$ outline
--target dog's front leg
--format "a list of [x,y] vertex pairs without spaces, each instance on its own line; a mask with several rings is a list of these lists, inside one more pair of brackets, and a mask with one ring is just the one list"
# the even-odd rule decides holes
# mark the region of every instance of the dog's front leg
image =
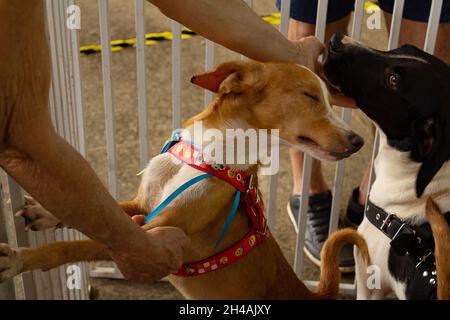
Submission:
[[25,195],[25,206],[19,211],[16,214],[17,217],[23,217],[25,221],[25,230],[28,231],[28,230],[39,231],[57,228],[61,228],[65,226],[60,220],[47,210],[33,198]]
[[[25,206],[21,210],[16,213],[16,216],[22,216],[25,220],[25,230],[39,231],[51,229],[58,228],[66,227],[66,225],[60,221],[57,217],[47,210],[39,203],[36,200],[29,196],[25,196]],[[134,200],[121,202],[119,204],[125,212],[131,217],[138,215],[145,215],[146,211],[142,209],[138,202]]]
[[57,242],[34,248],[27,248],[13,249],[7,244],[0,244],[0,282],[4,281],[17,275],[24,272],[36,270],[46,271],[67,263],[73,263],[81,261],[88,261],[111,260],[106,247],[92,240],[83,240],[81,241],[73,241]]

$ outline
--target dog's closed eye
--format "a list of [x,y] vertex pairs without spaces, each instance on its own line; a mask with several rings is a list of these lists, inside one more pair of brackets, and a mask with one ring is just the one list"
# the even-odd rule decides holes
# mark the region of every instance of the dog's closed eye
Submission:
[[317,96],[313,94],[311,94],[307,92],[303,92],[303,94],[311,99],[315,102],[320,102],[320,98]]

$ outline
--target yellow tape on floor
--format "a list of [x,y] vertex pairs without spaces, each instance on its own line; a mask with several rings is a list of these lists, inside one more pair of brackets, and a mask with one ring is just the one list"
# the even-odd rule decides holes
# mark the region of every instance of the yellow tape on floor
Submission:
[[[152,33],[146,34],[146,45],[153,45],[159,42],[166,41],[171,41],[173,38],[172,32],[167,31],[167,32]],[[111,41],[111,51],[114,52],[121,51],[126,48],[131,47],[135,47],[137,41],[135,37],[131,39],[122,40],[120,39]],[[80,53],[87,55],[96,53],[101,52],[102,47],[99,44],[97,45],[80,46]],[[273,25],[280,25],[280,13],[276,13],[266,16],[260,17],[265,21]],[[181,34],[181,39],[188,39],[198,34],[184,27]]]

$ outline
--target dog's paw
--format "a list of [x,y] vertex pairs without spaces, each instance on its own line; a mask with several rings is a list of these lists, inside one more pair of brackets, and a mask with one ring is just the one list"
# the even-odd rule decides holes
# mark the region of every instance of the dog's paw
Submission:
[[12,278],[20,273],[23,266],[23,260],[19,250],[12,249],[8,244],[0,244],[0,283],[8,279]]
[[46,230],[63,226],[59,219],[54,216],[48,211],[44,208],[35,200],[29,196],[25,196],[26,203],[23,209],[17,212],[16,215],[18,217],[23,217],[25,220],[25,230],[27,231],[31,230],[36,231]]

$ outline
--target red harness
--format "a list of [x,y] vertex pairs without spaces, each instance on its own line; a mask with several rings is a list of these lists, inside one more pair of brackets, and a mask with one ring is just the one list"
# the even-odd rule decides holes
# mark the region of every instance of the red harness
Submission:
[[264,241],[267,236],[267,226],[263,211],[263,205],[259,198],[258,189],[254,187],[252,180],[252,176],[248,176],[244,171],[236,170],[224,165],[209,164],[203,161],[202,153],[194,148],[193,144],[181,140],[170,148],[168,152],[183,162],[196,169],[212,175],[233,185],[236,189],[242,193],[241,201],[245,202],[247,213],[252,223],[250,231],[239,241],[234,245],[227,249],[201,261],[184,263],[174,275],[181,276],[189,276],[200,275],[227,267],[246,256],[251,251]]

